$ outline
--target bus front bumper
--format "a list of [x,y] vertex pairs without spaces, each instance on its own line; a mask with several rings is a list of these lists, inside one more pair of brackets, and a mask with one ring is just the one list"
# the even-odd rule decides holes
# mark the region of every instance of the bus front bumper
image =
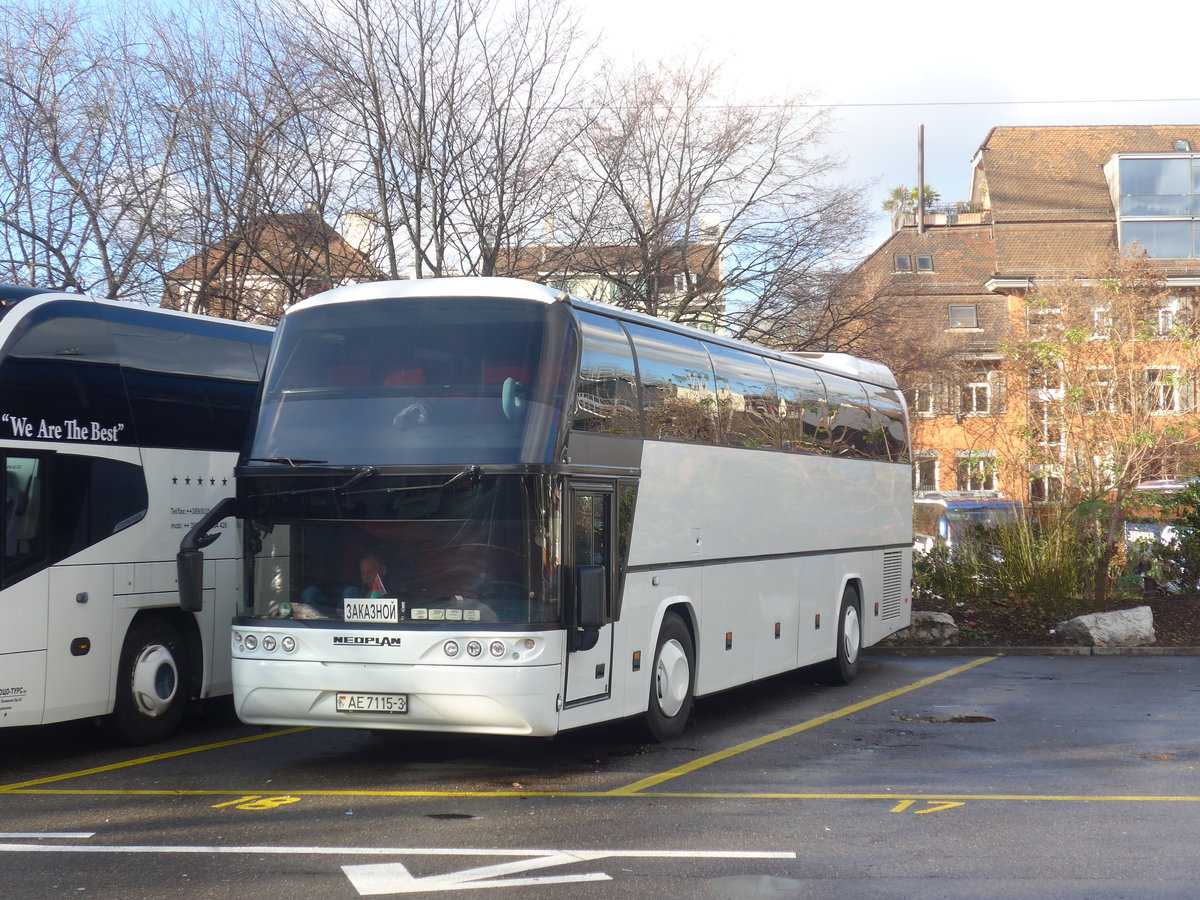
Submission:
[[[404,664],[347,665],[307,661],[265,661],[233,658],[234,704],[240,720],[252,724],[288,725],[537,736],[553,736],[558,730],[561,683],[561,665],[507,666]],[[338,695],[404,697],[404,712],[339,711]]]

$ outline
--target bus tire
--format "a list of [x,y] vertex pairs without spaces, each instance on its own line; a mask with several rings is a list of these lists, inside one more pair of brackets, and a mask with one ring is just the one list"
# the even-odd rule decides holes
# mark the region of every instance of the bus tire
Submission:
[[826,680],[831,684],[846,685],[852,682],[856,676],[862,647],[861,605],[856,589],[848,584],[844,589],[839,611],[836,656],[825,664]]
[[645,729],[651,739],[658,742],[674,739],[683,732],[690,716],[694,700],[695,654],[692,636],[684,621],[677,613],[669,612],[664,616],[659,632],[651,675],[648,703],[644,721]]
[[170,736],[179,725],[187,704],[189,683],[186,652],[178,630],[166,620],[155,618],[143,618],[134,622],[127,634],[123,646],[117,676],[114,710],[105,723],[108,734],[120,742],[136,745],[158,742]]

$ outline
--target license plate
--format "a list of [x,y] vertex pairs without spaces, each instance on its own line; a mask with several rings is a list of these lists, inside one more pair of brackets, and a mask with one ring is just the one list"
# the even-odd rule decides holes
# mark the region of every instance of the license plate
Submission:
[[354,693],[338,693],[336,697],[336,710],[340,712],[357,713],[377,713],[400,714],[407,713],[408,701],[408,694]]
[[395,624],[399,622],[398,613],[398,601],[393,598],[374,598],[372,599],[345,599],[344,604],[344,621],[348,623],[388,623]]

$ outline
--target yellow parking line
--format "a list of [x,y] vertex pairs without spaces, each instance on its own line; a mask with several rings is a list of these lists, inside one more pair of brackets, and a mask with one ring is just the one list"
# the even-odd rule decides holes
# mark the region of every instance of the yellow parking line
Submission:
[[0,786],[0,793],[46,784],[132,767],[163,760],[185,756],[210,750],[219,749],[271,738],[312,730],[306,727],[299,727],[260,734],[248,737],[159,754],[74,772]]
[[957,675],[996,659],[996,657],[983,657],[966,664],[906,686],[810,720],[736,745],[725,750],[710,754],[662,773],[644,778],[629,785],[607,792],[613,795],[626,795],[638,793],[668,781],[765,745],[800,733]]
[[999,802],[1124,803],[1200,803],[1200,796],[1170,795],[966,794],[891,791],[885,793],[719,792],[666,792],[644,791],[633,794],[610,791],[529,791],[516,789],[500,791],[363,790],[199,789],[89,789],[15,788],[2,791],[8,794],[30,796],[40,795],[67,796],[157,797],[274,796],[347,799],[512,799],[517,798],[586,799],[739,800],[778,801],[846,801]]

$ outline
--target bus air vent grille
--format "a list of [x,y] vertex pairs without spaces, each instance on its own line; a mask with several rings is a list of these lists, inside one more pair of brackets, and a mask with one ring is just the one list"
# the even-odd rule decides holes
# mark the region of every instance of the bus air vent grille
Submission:
[[902,587],[903,561],[902,553],[898,551],[884,552],[883,573],[883,584],[881,614],[884,620],[895,618],[901,615],[903,604],[903,591]]

